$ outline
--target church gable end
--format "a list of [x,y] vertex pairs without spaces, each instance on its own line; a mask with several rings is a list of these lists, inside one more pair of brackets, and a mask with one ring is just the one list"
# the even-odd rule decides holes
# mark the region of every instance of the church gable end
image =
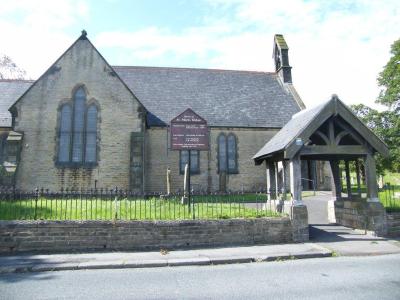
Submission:
[[89,40],[84,32],[72,45],[18,100],[10,109],[13,114],[15,130],[24,133],[21,161],[17,173],[17,185],[25,190],[43,186],[57,190],[68,187],[83,188],[98,186],[112,186],[129,187],[130,142],[132,133],[144,131],[143,107]]

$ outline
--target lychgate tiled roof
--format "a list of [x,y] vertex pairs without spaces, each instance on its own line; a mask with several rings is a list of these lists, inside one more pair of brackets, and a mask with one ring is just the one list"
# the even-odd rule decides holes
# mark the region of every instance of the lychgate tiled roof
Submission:
[[276,73],[204,69],[174,68],[140,67],[113,67],[113,68],[146,108],[149,113],[148,123],[152,126],[163,125],[167,124],[186,109],[190,108],[205,119],[210,126],[251,127],[283,127],[290,119],[292,115],[300,110],[299,106],[289,91],[280,82]]
[[253,159],[257,159],[266,155],[274,153],[283,149],[292,141],[297,137],[300,132],[302,132],[326,105],[329,102],[324,102],[324,103],[309,109],[301,111],[297,114],[293,115],[292,119],[275,135],[254,155]]
[[8,110],[11,105],[32,85],[33,81],[29,80],[0,80],[0,127],[11,127],[12,123],[11,115]]

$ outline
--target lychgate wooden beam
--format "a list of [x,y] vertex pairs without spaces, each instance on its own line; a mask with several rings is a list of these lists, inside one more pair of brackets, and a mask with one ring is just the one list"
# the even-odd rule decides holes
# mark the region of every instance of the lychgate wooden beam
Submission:
[[[313,120],[309,125],[309,126],[304,129],[298,137],[298,138],[303,140],[304,141],[308,139],[311,135],[317,131],[321,124],[322,124],[332,116],[332,103],[329,103]],[[293,157],[301,148],[303,146],[297,145],[295,140],[293,140],[290,144],[285,147],[284,152],[284,157],[289,159]]]
[[347,146],[343,145],[344,146],[338,145],[340,146],[333,145],[323,146],[317,145],[314,145],[310,146],[305,146],[300,150],[300,154],[303,155],[353,155],[362,156],[366,155],[368,151],[367,150],[364,146],[354,145]]
[[388,147],[364,124],[343,104],[338,107],[338,112],[341,117],[345,120],[350,123],[353,129],[358,132],[366,139],[371,146],[385,157],[389,155]]

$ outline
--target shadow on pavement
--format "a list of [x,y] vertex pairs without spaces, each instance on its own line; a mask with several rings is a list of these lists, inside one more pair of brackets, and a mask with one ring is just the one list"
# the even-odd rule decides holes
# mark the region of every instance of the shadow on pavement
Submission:
[[[22,256],[0,256],[0,264],[2,268],[9,267],[16,270],[14,274],[0,273],[0,282],[5,282],[10,283],[22,281],[27,280],[40,280],[40,281],[53,279],[55,276],[48,273],[26,272],[26,270],[36,265],[42,265],[48,263],[43,259],[28,255]],[[18,274],[18,272],[25,272],[22,274]]]
[[358,230],[356,232],[354,229],[335,224],[313,224],[309,226],[310,241],[317,242],[330,242],[353,241],[387,241],[387,239],[370,235]]

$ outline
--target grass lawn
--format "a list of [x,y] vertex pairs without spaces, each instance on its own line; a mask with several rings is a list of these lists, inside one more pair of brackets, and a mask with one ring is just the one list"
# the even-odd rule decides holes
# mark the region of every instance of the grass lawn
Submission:
[[391,212],[400,212],[400,186],[395,186],[394,189],[390,189],[381,191],[379,193],[379,197],[380,201],[386,209],[386,211]]
[[32,220],[36,219],[49,220],[111,220],[115,219],[124,220],[160,220],[193,219],[193,215],[196,219],[219,219],[273,217],[281,216],[281,214],[268,210],[264,210],[262,203],[256,203],[250,204],[235,202],[222,201],[221,198],[217,198],[212,202],[198,201],[191,207],[191,211],[188,210],[188,205],[182,205],[178,199],[161,200],[158,198],[153,198],[145,200],[141,199],[136,199],[132,200],[124,199],[118,201],[94,199],[51,199],[41,198],[36,201],[32,199],[12,201],[0,201],[0,220]]
[[[381,202],[388,212],[400,212],[400,185],[396,185],[392,184],[389,188],[384,188],[379,190],[378,196]],[[366,194],[367,193],[366,186],[362,185],[360,189],[362,194]],[[353,185],[352,188],[352,193],[357,194],[357,187]]]
[[267,197],[266,193],[246,193],[240,194],[234,193],[236,194],[228,194],[200,195],[196,195],[192,196],[196,202],[211,202],[220,203],[218,202],[227,203],[231,202],[250,203],[265,203]]
[[396,173],[388,172],[383,176],[383,182],[386,183],[390,183],[392,185],[398,186],[400,189],[400,173]]

